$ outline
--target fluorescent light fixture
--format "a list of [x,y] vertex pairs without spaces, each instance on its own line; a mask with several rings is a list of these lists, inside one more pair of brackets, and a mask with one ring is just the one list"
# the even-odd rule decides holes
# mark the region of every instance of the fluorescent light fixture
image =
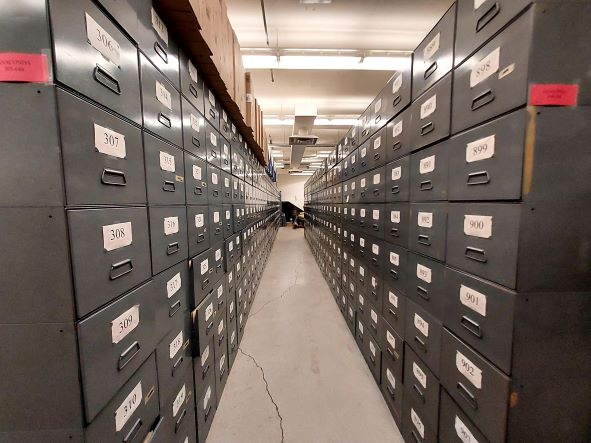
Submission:
[[322,158],[328,158],[330,155],[331,154],[319,153],[318,152],[317,157]]
[[[353,118],[335,118],[331,119],[325,118],[316,118],[314,122],[314,126],[337,126],[348,127],[353,126],[357,123],[357,119]],[[293,126],[294,122],[294,118],[274,118],[270,117],[264,119],[264,126]]]
[[252,54],[246,54],[242,56],[245,69],[288,69],[311,70],[379,70],[386,71],[401,70],[409,67],[411,62],[410,57],[398,55],[392,56],[369,56],[365,57],[346,55],[280,55],[278,58],[276,55]]
[[301,161],[301,163],[313,163],[318,161],[318,158],[314,157],[315,158],[303,158]]
[[272,157],[283,157],[283,153],[281,152],[274,152],[276,151],[272,152]]
[[324,5],[333,3],[332,2],[332,0],[300,0],[300,4],[309,5],[319,4]]
[[321,154],[332,154],[333,152],[333,150],[322,150],[318,152]]
[[313,164],[308,166],[311,168],[319,169],[323,167],[322,165],[315,165]]
[[267,126],[291,126],[295,123],[293,118],[282,119],[276,118],[265,118],[264,121],[264,125]]
[[314,174],[316,172],[312,171],[302,171],[300,172],[292,173],[289,175],[296,176],[310,176]]

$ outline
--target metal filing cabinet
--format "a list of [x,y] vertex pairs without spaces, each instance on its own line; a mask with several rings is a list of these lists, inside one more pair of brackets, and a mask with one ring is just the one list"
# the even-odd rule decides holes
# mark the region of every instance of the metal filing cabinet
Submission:
[[414,302],[407,298],[405,309],[406,313],[405,324],[405,341],[427,365],[437,377],[439,373],[441,349],[442,324],[443,323]]
[[205,387],[200,397],[196,398],[197,429],[198,433],[198,443],[204,443],[212,423],[217,407],[217,400],[215,388],[215,376],[212,371],[209,378],[205,384]]
[[420,253],[441,261],[445,260],[446,256],[446,237],[448,222],[448,205],[445,203],[410,203],[409,226],[409,249]]
[[221,171],[222,197],[222,202],[225,204],[232,204],[232,177],[229,172]]
[[471,421],[444,389],[441,392],[439,430],[439,440],[443,443],[453,442],[463,438],[473,441],[483,442],[487,440],[481,432]]
[[406,155],[411,152],[410,138],[411,130],[411,108],[408,107],[388,123],[386,129],[386,146],[385,148],[386,162],[389,162],[398,158]]
[[183,96],[182,99],[182,117],[183,145],[184,149],[194,155],[204,159],[207,159],[207,146],[205,125],[206,127],[205,119],[199,111]]
[[210,243],[211,247],[224,241],[224,224],[222,206],[217,204],[216,206],[210,205],[209,208],[209,229]]
[[378,96],[378,98],[373,104],[373,132],[375,132],[387,124],[389,120],[405,108],[411,102],[411,88],[412,76],[409,62],[409,68],[395,73],[386,84]]
[[407,297],[425,309],[431,314],[439,319],[443,319],[443,314],[445,302],[445,268],[443,264],[420,255],[413,253],[409,253],[408,258],[408,263],[409,271],[407,282],[408,286],[406,292]]
[[207,205],[208,201],[207,162],[202,158],[196,157],[186,152],[184,153],[185,179],[185,183],[186,199],[187,205]]
[[151,252],[152,262],[152,271],[154,275],[179,262],[188,258],[187,219],[186,206],[149,207],[150,233]]
[[187,223],[188,231],[189,253],[189,257],[193,257],[207,250],[210,246],[209,223],[209,206],[187,206]]
[[410,193],[410,156],[406,156],[387,164],[385,169],[386,181],[386,185],[385,193],[387,202],[404,201],[408,201]]
[[392,287],[403,292],[406,292],[406,286],[408,267],[408,252],[405,248],[384,242],[383,247],[385,253],[385,257],[387,261],[384,271],[384,284]]
[[450,145],[449,141],[444,141],[415,153],[411,155],[410,174],[410,201],[432,201],[447,200],[448,174],[448,168]]
[[385,281],[383,301],[383,308],[382,312],[384,320],[394,329],[401,338],[405,338],[405,330],[404,326],[405,316],[405,304],[406,298],[402,292],[392,287],[392,285]]
[[211,248],[196,257],[192,260],[193,287],[194,297],[194,306],[200,305],[202,301],[209,293],[214,283],[215,273],[213,251]]
[[202,116],[204,112],[204,83],[197,68],[184,51],[180,50],[179,52],[180,66],[180,91],[185,99],[189,101]]
[[150,204],[174,205],[185,204],[185,194],[183,152],[179,149],[145,132],[144,133],[144,152],[146,175],[146,183],[148,202]]

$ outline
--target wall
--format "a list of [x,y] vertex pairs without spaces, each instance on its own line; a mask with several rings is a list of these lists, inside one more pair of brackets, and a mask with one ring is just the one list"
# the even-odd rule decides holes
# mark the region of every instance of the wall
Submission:
[[278,188],[282,193],[282,201],[288,201],[302,209],[304,205],[304,185],[310,176],[294,176],[279,174],[277,176],[277,184]]

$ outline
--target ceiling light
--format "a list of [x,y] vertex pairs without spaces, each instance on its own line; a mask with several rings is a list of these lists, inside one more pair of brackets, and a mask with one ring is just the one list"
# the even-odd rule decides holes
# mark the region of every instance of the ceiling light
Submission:
[[[316,118],[314,122],[314,126],[337,126],[348,127],[353,126],[357,123],[357,119],[353,118],[335,118],[331,119],[325,118]],[[294,119],[290,117],[291,118],[281,118],[269,117],[264,119],[264,126],[292,126],[294,123]]]
[[283,153],[281,152],[272,152],[272,156],[275,157],[283,157]]
[[318,152],[317,157],[323,158],[327,158],[331,155],[329,154],[319,153]]
[[288,69],[311,70],[376,70],[389,71],[406,69],[410,67],[411,60],[409,56],[396,55],[392,56],[378,56],[328,55],[281,55],[243,54],[243,61],[245,69]]
[[310,5],[315,4],[319,4],[324,5],[333,3],[332,2],[332,0],[300,0],[300,4]]
[[293,118],[282,119],[276,118],[265,118],[264,121],[264,125],[267,126],[291,126],[295,123]]
[[295,176],[309,176],[314,174],[314,171],[302,171],[298,172],[294,172],[290,173],[290,175]]
[[319,151],[319,154],[331,154],[335,151],[331,150],[323,150]]
[[315,164],[311,165],[308,167],[318,169],[323,168],[323,166],[321,165],[313,165]]

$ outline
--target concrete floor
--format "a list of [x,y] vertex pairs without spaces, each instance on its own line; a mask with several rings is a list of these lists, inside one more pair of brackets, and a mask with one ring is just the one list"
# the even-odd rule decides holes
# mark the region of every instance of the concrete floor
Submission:
[[280,229],[255,299],[240,348],[215,416],[207,443],[359,443],[403,442],[401,435],[361,354],[316,264],[303,235],[304,230],[288,227]]

